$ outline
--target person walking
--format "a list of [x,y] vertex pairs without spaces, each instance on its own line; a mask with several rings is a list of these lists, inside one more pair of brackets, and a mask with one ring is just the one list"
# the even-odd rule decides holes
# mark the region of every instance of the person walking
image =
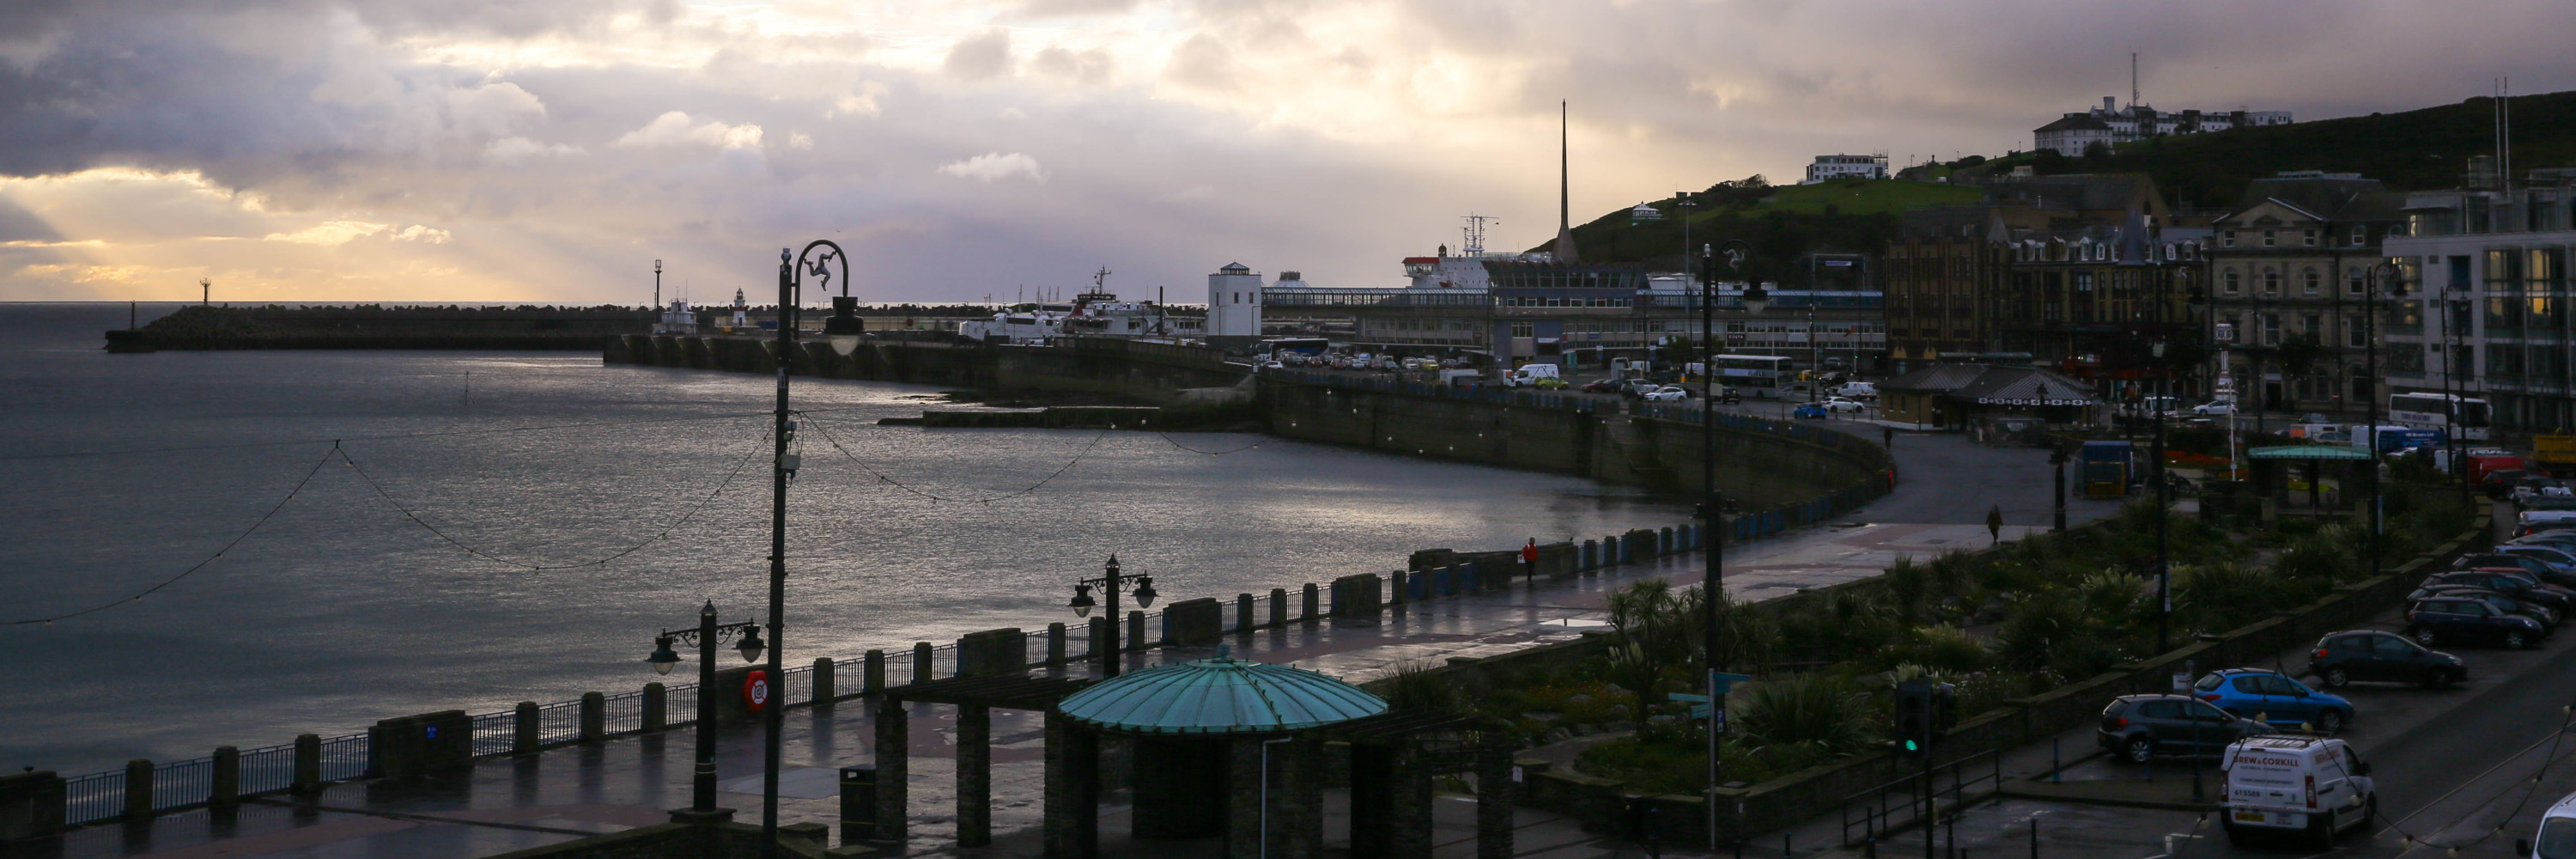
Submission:
[[1892,450],[1894,431],[1892,427],[1883,427],[1882,432],[1883,444],[1883,448]]
[[1985,523],[1990,533],[1990,546],[1999,542],[2000,530],[2003,526],[2004,522],[1999,505],[1990,506],[1990,510],[1985,519]]
[[1535,567],[1539,552],[1533,536],[1521,550],[1520,554],[1524,564],[1525,578],[1534,584],[1535,580]]

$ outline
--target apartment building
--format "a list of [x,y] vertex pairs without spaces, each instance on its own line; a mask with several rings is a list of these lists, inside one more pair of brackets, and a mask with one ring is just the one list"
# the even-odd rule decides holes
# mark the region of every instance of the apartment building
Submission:
[[2300,171],[2252,181],[2236,207],[2212,223],[2210,323],[2226,369],[2249,407],[2302,412],[2360,411],[2372,397],[2366,300],[2373,265],[2383,258],[2382,241],[2405,232],[2404,195],[2385,191],[2380,182],[2353,174]]
[[2576,170],[2531,170],[2524,184],[2508,188],[2492,180],[2493,170],[2472,168],[2470,188],[2405,195],[2406,235],[2385,239],[2380,250],[2400,267],[2407,291],[2391,303],[2385,340],[2387,384],[2392,393],[2448,391],[2488,401],[2494,428],[2509,433],[2552,432],[2576,426],[2576,373],[2571,373],[2571,344],[2576,342],[2568,268],[2576,251]]

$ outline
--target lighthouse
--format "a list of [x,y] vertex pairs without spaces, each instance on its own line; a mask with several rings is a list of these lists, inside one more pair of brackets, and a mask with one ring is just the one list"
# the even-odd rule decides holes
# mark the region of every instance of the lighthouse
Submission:
[[732,313],[731,326],[738,329],[748,327],[746,298],[743,290],[738,288],[732,306]]

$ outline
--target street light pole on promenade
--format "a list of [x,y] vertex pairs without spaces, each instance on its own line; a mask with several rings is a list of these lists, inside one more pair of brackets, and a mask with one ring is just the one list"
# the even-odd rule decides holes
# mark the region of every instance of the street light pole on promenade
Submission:
[[686,822],[707,822],[731,819],[731,809],[716,809],[717,775],[714,760],[716,733],[715,651],[720,644],[739,638],[738,650],[746,662],[757,661],[764,649],[756,622],[717,624],[717,612],[710,601],[702,608],[699,625],[693,629],[662,631],[656,638],[656,647],[646,660],[657,674],[668,675],[681,660],[672,645],[681,640],[700,651],[700,671],[697,698],[695,769],[693,775],[692,803],[689,809],[672,813],[675,820]]
[[[1719,681],[1722,646],[1719,604],[1725,599],[1722,584],[1723,516],[1715,481],[1717,452],[1714,419],[1718,372],[1714,315],[1718,281],[1713,247],[1703,246],[1701,273],[1701,374],[1703,494],[1699,512],[1703,531],[1704,575],[1703,598],[1704,657],[1710,720],[1707,727],[1708,783],[1706,799],[1709,850],[1717,850],[1717,789],[1721,783],[1720,731],[1725,707],[1723,686]],[[1727,261],[1729,273],[1738,273],[1750,247],[1741,240],[1730,240]],[[1756,282],[1747,288],[1742,296],[1749,313],[1759,314],[1768,298]]]
[[790,374],[797,350],[796,339],[802,280],[809,273],[820,279],[825,290],[829,289],[832,265],[838,264],[845,294],[849,281],[846,254],[830,240],[811,241],[799,255],[782,248],[778,273],[779,297],[776,348],[776,397],[773,440],[773,499],[769,594],[770,637],[766,675],[770,698],[763,703],[765,742],[761,854],[764,859],[777,859],[778,798],[783,736],[783,709],[777,704],[777,690],[783,688],[783,656],[785,649],[783,619],[786,572],[786,493],[790,479],[798,468],[797,455],[789,450],[796,429],[790,407]]

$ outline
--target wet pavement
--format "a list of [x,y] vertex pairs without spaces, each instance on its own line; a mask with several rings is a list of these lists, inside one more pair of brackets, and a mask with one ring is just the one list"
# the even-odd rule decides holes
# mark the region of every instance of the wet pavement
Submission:
[[[695,733],[683,729],[524,756],[489,759],[452,778],[342,782],[309,799],[266,796],[230,810],[190,810],[131,825],[115,823],[79,828],[43,854],[50,859],[139,856],[197,859],[484,856],[660,822],[687,802]],[[1902,478],[1895,492],[1835,523],[1725,548],[1727,590],[1739,598],[1759,600],[1874,574],[1897,558],[1984,547],[1991,539],[1982,521],[1989,506],[2006,510],[2005,539],[2046,526],[2051,479],[2043,450],[1976,447],[1955,436],[1898,433],[1895,446]],[[1405,663],[1494,654],[1574,637],[1605,627],[1603,605],[1615,589],[1651,577],[1696,584],[1704,562],[1697,552],[1604,570],[1576,579],[1409,604],[1376,618],[1297,624],[1228,637],[1227,647],[1239,656],[1312,668],[1357,682],[1386,675]],[[916,704],[911,720],[911,854],[1038,856],[1043,734],[1039,712],[993,711],[993,846],[960,851],[954,844],[953,707]],[[784,735],[780,823],[817,822],[838,827],[837,766],[870,762],[874,728],[863,701],[788,710]],[[736,809],[738,822],[760,820],[761,733],[757,724],[734,724],[718,732],[719,805]],[[1554,857],[1642,855],[1542,810],[1520,809],[1520,855]],[[1215,842],[1126,843],[1124,793],[1104,795],[1103,845],[1113,856],[1215,855]],[[1473,802],[1444,796],[1437,809],[1439,855],[1473,855]],[[1212,654],[1211,647],[1163,648],[1130,655],[1132,669]],[[2077,502],[2071,504],[2069,522],[2090,521],[2116,509],[2110,502]],[[1328,841],[1345,826],[1346,803],[1328,800]]]

